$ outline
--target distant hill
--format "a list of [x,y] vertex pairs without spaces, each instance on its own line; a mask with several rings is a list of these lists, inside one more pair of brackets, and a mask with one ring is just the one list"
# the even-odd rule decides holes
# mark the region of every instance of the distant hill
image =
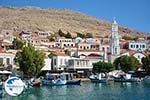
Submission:
[[[0,7],[0,30],[5,29],[13,29],[19,31],[25,30],[26,31],[45,31],[56,32],[60,29],[64,32],[69,32],[73,35],[77,34],[76,33],[76,32],[83,33],[91,33],[95,36],[106,36],[110,34],[111,32],[111,23],[107,21],[90,16],[87,15],[79,12],[66,9],[44,9],[36,7]],[[143,32],[139,32],[131,29],[120,26],[119,29],[119,34],[123,35],[127,34],[131,36],[143,36],[144,33]]]

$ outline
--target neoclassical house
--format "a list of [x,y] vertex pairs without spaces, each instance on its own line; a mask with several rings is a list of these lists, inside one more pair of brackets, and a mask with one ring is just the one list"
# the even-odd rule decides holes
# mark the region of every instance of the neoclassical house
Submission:
[[53,70],[63,70],[67,67],[68,61],[70,58],[71,57],[67,55],[63,52],[56,52],[52,53],[48,56],[51,58],[51,62],[52,66],[51,65],[52,69]]
[[14,59],[15,58],[15,54],[13,53],[1,52],[0,50],[0,67],[2,68],[6,68],[11,65],[14,67],[15,64]]

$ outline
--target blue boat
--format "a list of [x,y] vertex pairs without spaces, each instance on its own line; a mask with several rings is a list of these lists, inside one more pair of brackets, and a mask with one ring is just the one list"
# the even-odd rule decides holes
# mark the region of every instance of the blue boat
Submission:
[[66,80],[59,78],[57,79],[52,81],[54,85],[64,85],[68,82]]
[[77,80],[73,79],[70,73],[60,73],[62,74],[52,73],[54,74],[47,73],[46,76],[42,81],[42,85],[61,85],[59,84],[64,85],[80,85],[81,81],[82,80]]
[[67,80],[66,86],[67,85],[80,85],[81,81],[82,80]]
[[59,75],[60,74],[55,73],[51,74],[50,73],[46,73],[46,78],[45,76],[42,80],[42,85],[44,86],[55,85],[53,81],[56,80]]

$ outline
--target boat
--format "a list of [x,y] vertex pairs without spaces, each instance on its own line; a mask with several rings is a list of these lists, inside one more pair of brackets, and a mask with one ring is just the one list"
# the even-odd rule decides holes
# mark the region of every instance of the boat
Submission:
[[82,80],[67,80],[66,86],[67,85],[80,85],[81,81]]
[[146,84],[150,84],[150,76],[146,76],[143,80],[144,83]]
[[[56,73],[49,74],[51,73],[46,73],[46,77],[44,77],[44,79],[42,81],[42,85],[46,85],[44,86],[51,85],[57,85],[57,80],[59,84],[60,83],[67,85],[80,85],[81,81],[82,80],[79,80],[73,79],[71,73],[64,73],[64,72],[60,74]],[[62,81],[66,81],[66,84],[65,82],[63,83]]]
[[57,79],[52,81],[54,85],[64,85],[68,82],[66,80],[59,78]]
[[121,75],[120,75],[116,77],[114,77],[114,82],[138,82],[139,81],[138,78],[135,78],[131,77],[131,74],[123,74]]
[[66,85],[80,85],[81,84],[81,80],[79,79],[73,79],[73,75],[70,73],[64,73],[64,72],[60,74],[60,78],[61,77],[67,81]]
[[56,73],[50,74],[51,73],[46,73],[46,75],[42,80],[42,86],[50,86],[48,85],[52,86],[50,85],[55,85],[53,81],[57,79],[59,76],[60,75]]
[[90,82],[97,83],[106,83],[107,81],[106,75],[103,73],[101,73],[97,75],[92,75],[88,78],[92,81]]
[[28,85],[34,87],[40,87],[41,86],[41,82],[40,79],[35,79],[33,78],[29,80]]

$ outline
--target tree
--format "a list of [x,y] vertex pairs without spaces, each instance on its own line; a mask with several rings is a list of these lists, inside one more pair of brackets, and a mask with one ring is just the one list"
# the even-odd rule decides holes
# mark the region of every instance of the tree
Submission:
[[[147,40],[150,40],[150,35],[149,36],[147,36]],[[150,34],[150,33],[149,33]]]
[[125,35],[121,38],[127,40],[133,40],[133,38],[131,36]]
[[58,31],[58,35],[62,37],[66,36],[65,35],[60,28]]
[[85,38],[85,35],[81,33],[78,33],[77,31],[76,35],[77,33],[77,37]]
[[24,42],[16,38],[15,40],[14,38],[13,44],[13,48],[16,49],[20,49],[26,44]]
[[142,60],[143,67],[148,73],[150,76],[150,56],[145,56],[147,57],[143,57]]
[[116,68],[116,69],[120,69],[126,72],[133,70],[136,70],[140,64],[139,62],[135,57],[129,56],[124,55],[124,56],[119,57],[115,59],[114,64]]
[[39,73],[41,69],[44,65],[44,54],[41,52],[37,50],[35,50],[35,48],[30,45],[29,45],[25,47],[23,47],[21,52],[17,52],[15,59],[17,63],[18,61],[20,68],[20,70],[24,72],[23,73],[27,75],[28,76],[37,76]]
[[72,38],[71,34],[68,32],[67,33],[65,36],[67,38]]
[[55,37],[53,36],[48,36],[48,38],[50,42],[54,42],[55,41]]
[[92,33],[86,33],[86,36],[84,37],[89,38],[93,38],[93,37]]
[[100,62],[94,63],[93,64],[93,71],[97,73],[104,73],[109,72],[115,69],[114,65],[110,63],[104,62],[98,61]]

